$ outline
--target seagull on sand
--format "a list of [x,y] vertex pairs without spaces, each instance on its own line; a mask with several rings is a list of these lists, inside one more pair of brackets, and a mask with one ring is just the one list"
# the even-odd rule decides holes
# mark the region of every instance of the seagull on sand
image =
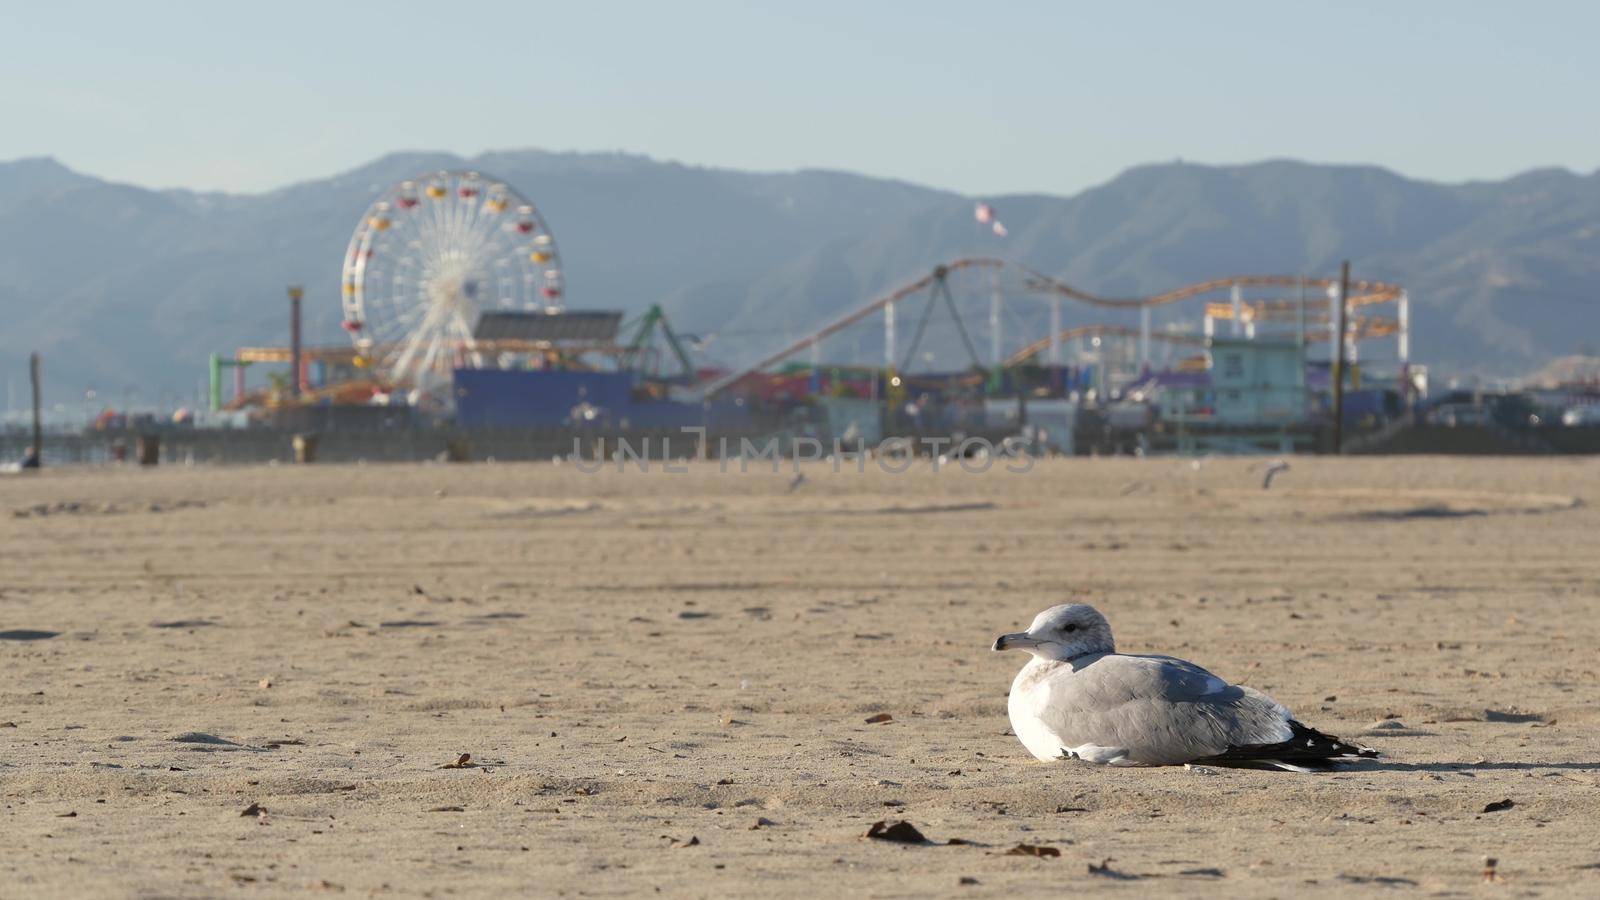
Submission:
[[1290,469],[1289,463],[1283,460],[1279,459],[1273,461],[1266,467],[1262,485],[1263,490],[1270,489],[1275,476],[1280,473]]
[[1187,764],[1309,772],[1333,768],[1337,760],[1378,756],[1376,751],[1327,735],[1300,723],[1284,706],[1252,687],[1231,684],[1194,663],[1166,656],[1117,654],[1109,622],[1094,607],[1084,604],[1065,604],[1041,612],[1026,631],[999,636],[993,650],[1022,649],[1033,655],[1014,680],[1007,705],[1013,730],[1030,754],[1041,760],[1072,759],[1116,766],[1154,766]]

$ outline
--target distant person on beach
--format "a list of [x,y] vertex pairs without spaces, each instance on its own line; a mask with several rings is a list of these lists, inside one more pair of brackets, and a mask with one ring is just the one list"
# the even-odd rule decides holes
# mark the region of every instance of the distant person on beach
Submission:
[[40,460],[37,448],[33,445],[29,445],[24,452],[20,465],[20,469],[36,469],[40,468]]

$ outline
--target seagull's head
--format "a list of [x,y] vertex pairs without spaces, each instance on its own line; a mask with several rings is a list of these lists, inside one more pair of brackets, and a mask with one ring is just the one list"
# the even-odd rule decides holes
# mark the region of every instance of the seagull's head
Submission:
[[1063,604],[1048,609],[1036,616],[1027,631],[1001,635],[993,644],[993,650],[1022,649],[1041,659],[1063,661],[1090,654],[1115,652],[1110,624],[1094,607],[1084,604]]

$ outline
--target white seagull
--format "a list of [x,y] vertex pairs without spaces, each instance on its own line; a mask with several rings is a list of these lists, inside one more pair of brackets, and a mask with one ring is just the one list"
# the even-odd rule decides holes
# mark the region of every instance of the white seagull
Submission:
[[1305,772],[1331,769],[1338,760],[1378,756],[1377,752],[1303,726],[1283,705],[1249,686],[1232,685],[1194,663],[1166,656],[1116,654],[1110,624],[1094,607],[1083,604],[1065,604],[1041,612],[1026,631],[999,636],[993,650],[1023,649],[1033,657],[1016,676],[1009,695],[1008,712],[1013,730],[1030,754],[1041,760],[1073,759],[1116,766],[1206,765]]
[[1262,486],[1263,490],[1270,489],[1275,476],[1280,473],[1290,469],[1290,464],[1283,460],[1279,459],[1271,462],[1265,469]]

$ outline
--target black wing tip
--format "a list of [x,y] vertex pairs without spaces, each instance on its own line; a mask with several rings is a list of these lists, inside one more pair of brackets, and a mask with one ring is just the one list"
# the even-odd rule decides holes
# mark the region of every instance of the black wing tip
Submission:
[[1313,729],[1295,720],[1290,720],[1291,737],[1284,742],[1232,747],[1215,756],[1193,760],[1192,764],[1242,768],[1329,771],[1335,769],[1340,763],[1353,760],[1379,758],[1378,750],[1355,744]]
[[1313,752],[1320,751],[1334,759],[1343,758],[1376,758],[1380,756],[1379,751],[1316,730],[1296,720],[1290,720],[1292,736],[1288,743],[1300,743]]

